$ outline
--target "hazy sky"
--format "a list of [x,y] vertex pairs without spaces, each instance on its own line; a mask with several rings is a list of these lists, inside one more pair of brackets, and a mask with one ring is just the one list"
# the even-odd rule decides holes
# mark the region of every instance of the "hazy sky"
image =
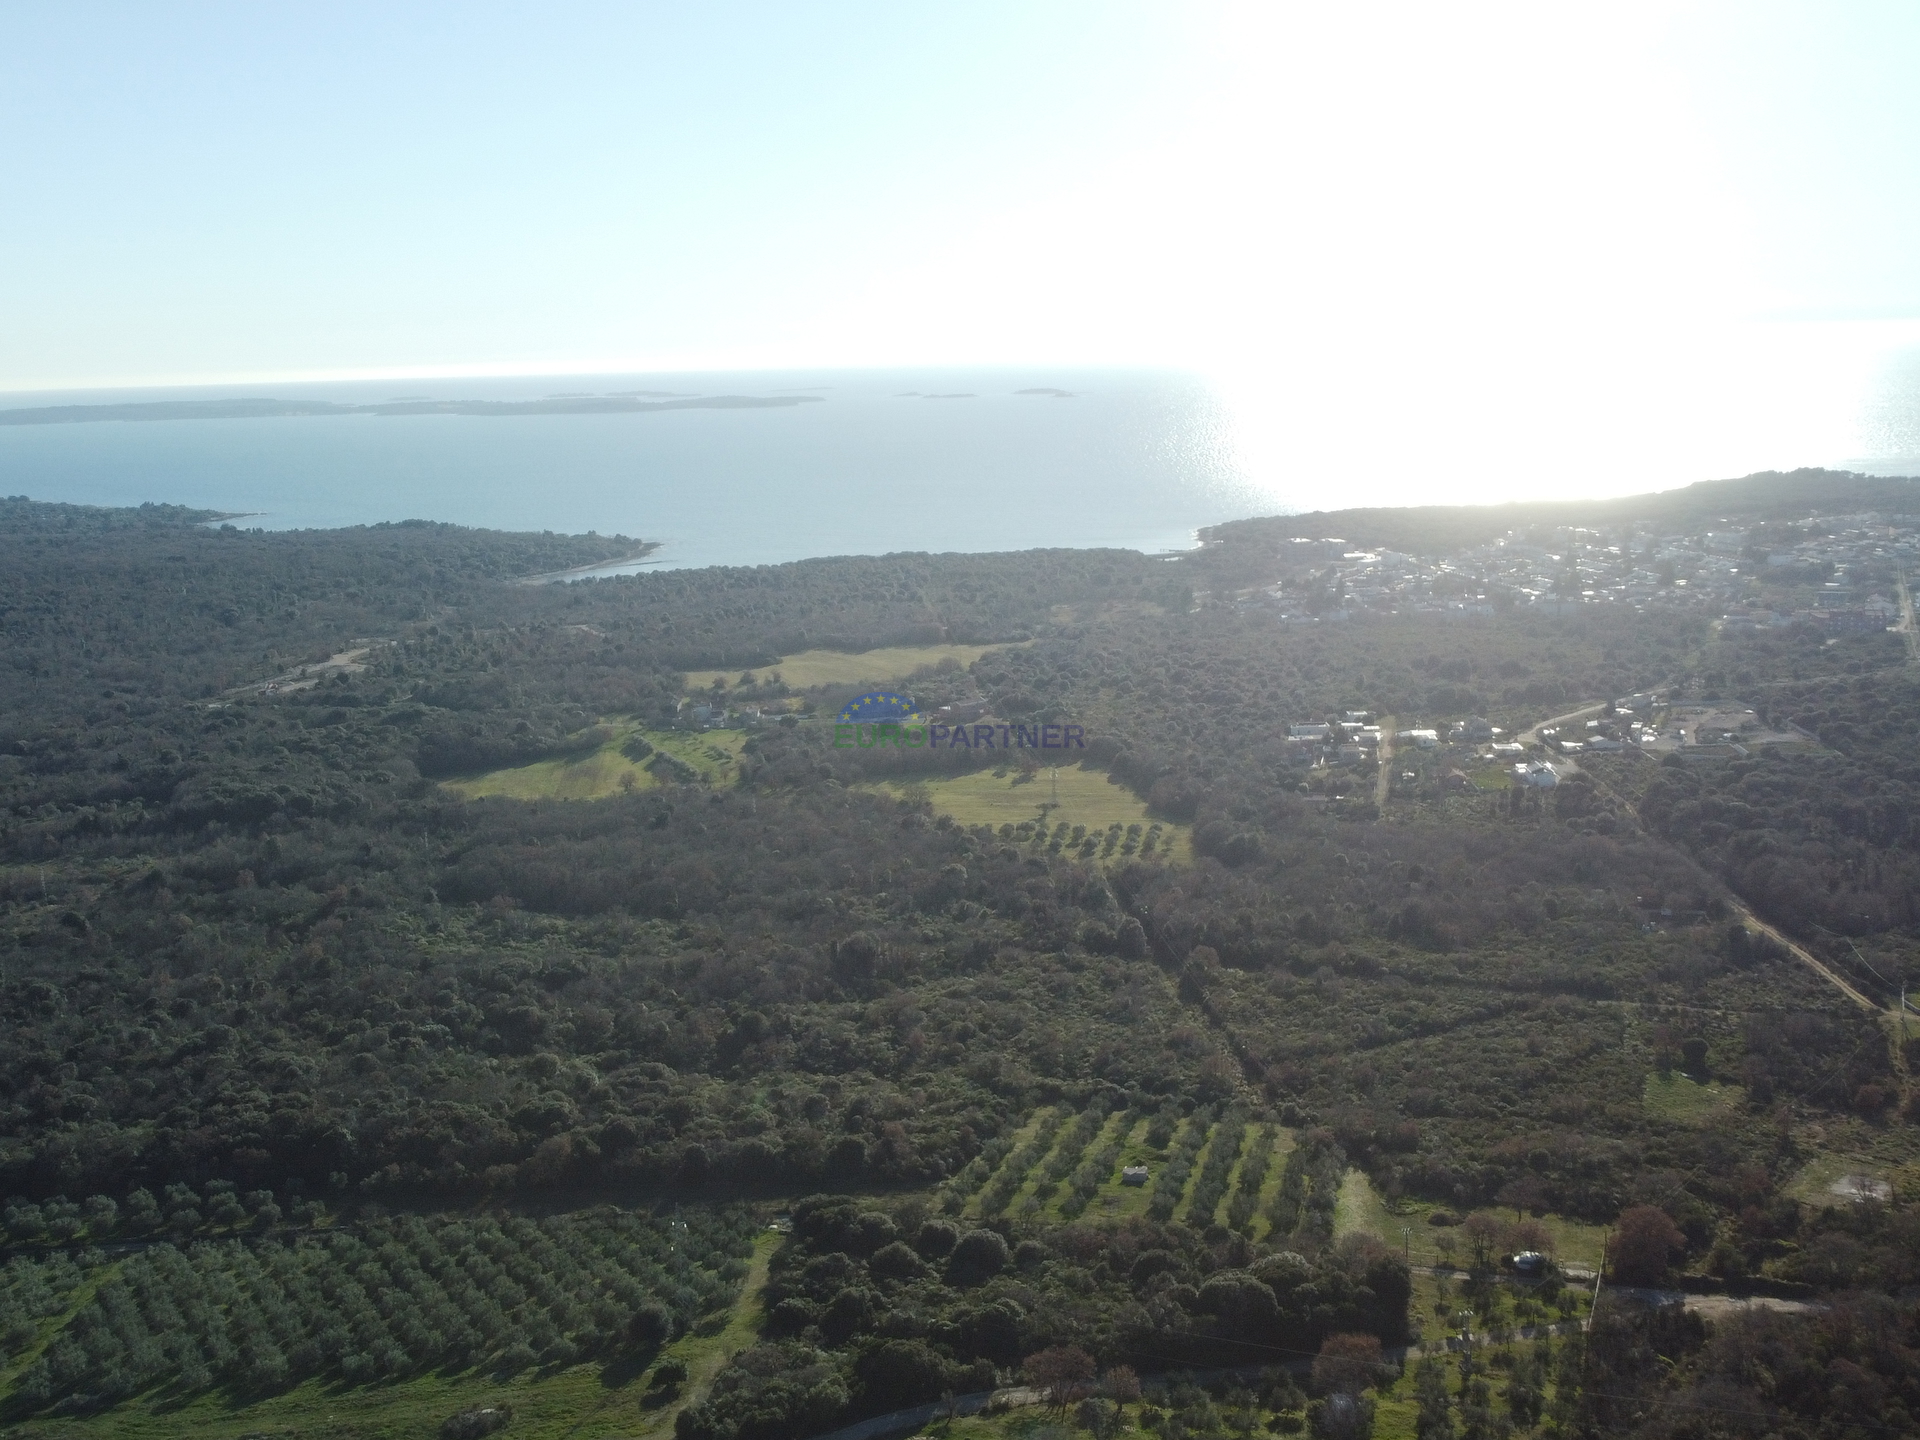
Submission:
[[0,389],[322,375],[1053,360],[1191,365],[1260,385],[1440,397],[1410,424],[1447,425],[1461,383],[1522,387],[1545,366],[1583,365],[1586,385],[1670,386],[1623,373],[1710,346],[1748,355],[1779,334],[1906,334],[1920,307],[1920,5],[1897,3],[1237,5],[972,0],[945,7],[880,4],[110,4],[10,5],[0,52],[0,125],[8,155],[0,202]]

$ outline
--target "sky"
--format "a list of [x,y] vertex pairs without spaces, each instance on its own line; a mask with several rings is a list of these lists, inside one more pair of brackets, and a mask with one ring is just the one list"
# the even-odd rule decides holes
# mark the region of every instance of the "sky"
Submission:
[[312,378],[930,364],[1170,365],[1210,373],[1296,445],[1309,418],[1320,456],[1474,444],[1497,420],[1517,447],[1587,432],[1604,447],[1609,413],[1640,416],[1633,443],[1686,443],[1686,432],[1742,426],[1769,455],[1835,419],[1889,353],[1920,341],[1920,6],[1904,3],[1314,5],[971,0],[966,6],[731,4],[118,4],[10,7],[0,61],[0,131],[10,138],[0,206],[0,390]]

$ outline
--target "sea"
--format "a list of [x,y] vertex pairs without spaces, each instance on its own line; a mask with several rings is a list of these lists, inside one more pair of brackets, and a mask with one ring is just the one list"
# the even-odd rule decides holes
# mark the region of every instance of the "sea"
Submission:
[[[394,401],[507,401],[632,392],[793,400],[769,407],[672,409],[631,413],[353,415],[0,425],[0,493],[101,506],[169,502],[227,513],[242,528],[332,527],[422,519],[501,529],[630,535],[657,546],[635,568],[770,564],[823,555],[1114,546],[1161,554],[1191,547],[1201,527],[1248,516],[1332,508],[1623,493],[1806,463],[1890,473],[1920,473],[1920,345],[1886,355],[1857,380],[1851,401],[1826,408],[1780,445],[1749,433],[1659,450],[1617,435],[1611,452],[1588,435],[1490,418],[1481,432],[1423,434],[1390,398],[1354,401],[1333,423],[1276,393],[1271,382],[1137,369],[1004,368],[504,377],[0,394],[0,409],[137,401],[269,398],[362,405]],[[1743,397],[1746,411],[1769,411],[1762,397]]]

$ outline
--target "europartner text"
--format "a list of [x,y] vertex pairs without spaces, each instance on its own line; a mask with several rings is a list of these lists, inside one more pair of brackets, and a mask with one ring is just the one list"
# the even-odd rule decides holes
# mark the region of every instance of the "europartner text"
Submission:
[[1084,726],[1059,724],[1027,725],[990,724],[917,726],[885,721],[873,723],[835,723],[833,748],[872,748],[890,745],[902,749],[998,748],[1003,750],[1018,748],[1047,750],[1086,749]]

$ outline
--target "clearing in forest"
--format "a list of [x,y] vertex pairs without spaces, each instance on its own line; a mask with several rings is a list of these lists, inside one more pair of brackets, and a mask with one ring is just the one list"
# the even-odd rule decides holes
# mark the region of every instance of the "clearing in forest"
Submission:
[[776,675],[791,689],[802,690],[826,685],[893,682],[951,659],[957,668],[965,669],[984,654],[1008,645],[940,645],[890,647],[855,653],[813,649],[785,657],[775,664],[751,669],[717,669],[687,672],[686,687],[689,692],[707,692],[718,679],[729,689],[735,686],[743,674],[751,676],[755,684],[765,683]]
[[[1075,766],[1027,771],[1009,766],[947,778],[913,782],[878,782],[874,787],[900,798],[924,797],[936,811],[964,826],[988,825],[1016,844],[1036,843],[1040,823],[1052,832],[1041,847],[1049,848],[1063,826],[1067,827],[1060,849],[1080,852],[1089,836],[1096,840],[1094,857],[1117,862],[1142,853],[1147,834],[1157,826],[1160,832],[1148,854],[1184,864],[1192,859],[1190,827],[1153,818],[1144,802],[1104,772]],[[1071,831],[1083,827],[1078,839]]]
[[1675,1071],[1663,1074],[1656,1072],[1648,1075],[1643,1092],[1643,1106],[1648,1114],[1679,1124],[1704,1125],[1711,1122],[1739,1101],[1745,1092],[1739,1087],[1722,1085],[1718,1082],[1701,1082]]
[[444,782],[445,789],[469,799],[494,796],[526,800],[550,799],[579,800],[601,799],[678,780],[730,785],[738,775],[738,755],[748,736],[744,731],[666,732],[625,725],[611,728],[610,739],[590,752],[490,772],[479,776]]
[[[1351,1167],[1343,1178],[1335,1211],[1335,1236],[1358,1232],[1373,1234],[1397,1253],[1406,1254],[1413,1265],[1467,1264],[1469,1246],[1456,1228],[1431,1225],[1429,1218],[1439,1207],[1430,1202],[1404,1200],[1390,1205],[1372,1185],[1366,1173]],[[1600,1265],[1608,1227],[1552,1213],[1525,1216],[1545,1227],[1553,1242],[1555,1259],[1562,1265],[1583,1265],[1594,1269]],[[1504,1222],[1514,1222],[1517,1213],[1510,1207],[1490,1207],[1490,1212]]]
[[1845,1201],[1889,1198],[1897,1183],[1913,1172],[1911,1164],[1904,1172],[1898,1163],[1887,1158],[1853,1153],[1818,1152],[1782,1188],[1782,1193],[1804,1204],[1817,1207],[1837,1205]]

